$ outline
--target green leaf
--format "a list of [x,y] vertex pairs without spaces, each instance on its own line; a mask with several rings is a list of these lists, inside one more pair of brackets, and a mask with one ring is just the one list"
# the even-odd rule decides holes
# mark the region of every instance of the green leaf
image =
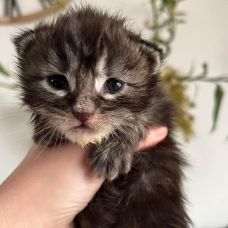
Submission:
[[65,9],[66,5],[64,2],[65,1],[59,0],[48,0],[50,4],[57,4],[60,8]]
[[214,95],[214,99],[215,103],[214,102],[213,118],[213,125],[211,131],[211,132],[215,130],[217,125],[217,122],[219,114],[220,109],[223,96],[224,93],[221,87],[222,86],[216,85],[216,87]]
[[175,6],[176,5],[176,1],[174,0],[162,0],[162,2],[163,4],[168,6],[171,7]]
[[193,62],[191,62],[190,68],[188,73],[186,74],[189,75],[193,75],[193,74],[195,70],[195,66]]
[[0,83],[0,87],[8,89],[13,89],[11,90],[18,89],[18,85],[16,84],[12,84],[1,82]]
[[178,19],[174,21],[179,24],[183,24],[187,22],[183,19]]
[[65,9],[66,6],[64,2],[60,0],[58,0],[56,1],[60,8]]
[[203,69],[203,74],[202,74],[205,78],[208,74],[208,65],[205,61],[202,65]]
[[178,11],[180,12],[177,12],[177,16],[186,16],[186,13],[182,11]]
[[0,74],[1,72],[4,76],[9,77],[10,77],[10,75],[8,71],[3,67],[1,63],[0,64]]

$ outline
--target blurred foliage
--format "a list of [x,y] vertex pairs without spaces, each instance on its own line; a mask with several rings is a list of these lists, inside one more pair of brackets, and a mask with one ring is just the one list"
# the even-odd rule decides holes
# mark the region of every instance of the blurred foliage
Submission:
[[49,4],[58,4],[60,8],[65,9],[66,7],[66,5],[64,1],[60,0],[49,0],[47,1],[51,3]]
[[10,75],[8,71],[1,65],[3,64],[0,64],[0,73],[2,73],[2,75],[6,77],[10,77]]
[[192,114],[189,111],[190,108],[194,107],[194,103],[191,102],[189,98],[186,94],[186,90],[188,89],[188,85],[180,80],[181,76],[179,72],[173,68],[169,66],[162,69],[161,76],[163,82],[167,85],[169,92],[170,98],[174,103],[176,107],[176,111],[177,111],[175,119],[177,126],[179,127],[183,134],[185,140],[188,141],[192,137],[194,133],[193,130],[193,126],[194,118]]
[[178,24],[186,23],[184,19],[185,13],[181,11],[177,11],[177,7],[179,3],[183,1],[184,0],[150,0],[152,9],[152,24],[150,21],[146,21],[145,26],[153,31],[152,41],[159,44],[163,46],[165,51],[165,55],[167,56],[170,54],[171,50],[171,42],[174,40],[176,32],[176,28]]
[[213,114],[213,124],[212,129],[211,131],[215,130],[217,123],[218,116],[219,112],[219,110],[223,96],[223,91],[220,85],[216,85],[215,94],[214,93],[215,104]]
[[[202,65],[203,70],[202,73],[196,76],[193,76],[193,69],[191,69],[188,75],[181,75],[181,73],[173,67],[169,66],[162,69],[161,76],[162,80],[166,85],[170,93],[170,97],[174,102],[177,108],[176,124],[180,129],[186,141],[188,141],[194,134],[194,117],[191,113],[191,109],[196,106],[190,99],[187,94],[188,87],[188,83],[203,82],[209,82],[215,84],[214,97],[214,106],[212,112],[212,122],[213,122],[211,130],[212,132],[216,129],[221,106],[223,99],[224,93],[220,83],[228,83],[228,76],[207,77],[208,73],[208,66],[205,62]],[[163,47],[166,58],[171,52],[171,43],[175,38],[177,27],[180,23],[181,24],[185,23],[185,12],[178,10],[179,4],[186,0],[149,0],[151,4],[152,12],[152,22],[146,21],[145,25],[148,29],[152,30],[153,34],[151,39],[151,41],[159,44]]]
[[[0,76],[4,77],[8,79],[14,78],[13,77],[11,73],[10,75],[10,72],[4,68],[2,64],[0,62]],[[19,86],[15,83],[9,82],[1,82],[0,80],[0,87],[2,87],[10,89],[15,89]]]

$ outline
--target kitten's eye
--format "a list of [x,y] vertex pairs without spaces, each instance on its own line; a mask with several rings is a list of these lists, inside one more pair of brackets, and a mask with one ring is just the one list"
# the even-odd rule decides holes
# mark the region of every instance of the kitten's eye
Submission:
[[110,79],[108,80],[107,80],[104,86],[104,89],[107,91],[111,92],[115,92],[119,90],[122,86],[123,83],[115,79]]
[[52,75],[54,76],[50,76],[48,79],[49,82],[51,86],[58,90],[63,90],[67,88],[68,86],[68,82],[65,76],[61,75]]

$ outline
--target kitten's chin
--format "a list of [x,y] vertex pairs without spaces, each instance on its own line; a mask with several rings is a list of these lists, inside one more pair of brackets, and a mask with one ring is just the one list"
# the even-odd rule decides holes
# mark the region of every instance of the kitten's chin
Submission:
[[84,147],[85,146],[90,143],[100,143],[103,138],[107,138],[111,131],[112,130],[108,129],[101,131],[96,131],[93,129],[89,127],[85,126],[79,126],[81,127],[73,128],[65,134],[65,137],[70,141],[73,143],[76,143]]

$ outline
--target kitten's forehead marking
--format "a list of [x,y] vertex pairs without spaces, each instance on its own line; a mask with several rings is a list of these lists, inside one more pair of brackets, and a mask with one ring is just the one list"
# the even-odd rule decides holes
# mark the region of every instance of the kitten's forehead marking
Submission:
[[98,74],[98,75],[95,80],[95,91],[96,89],[97,93],[102,94],[105,99],[113,99],[115,96],[112,94],[104,93],[103,90],[104,85],[108,78],[105,74],[105,70],[104,70],[106,62],[107,56],[108,55],[104,55],[106,54],[102,55],[98,62],[96,66],[96,71]]
[[96,89],[97,93],[102,94],[102,95],[105,99],[110,100],[114,99],[116,96],[116,95],[108,93],[104,93],[104,90],[103,90],[105,82],[106,82],[108,78],[105,73],[105,67],[107,56],[108,55],[103,55],[99,60],[96,66],[96,71],[98,74],[98,75],[95,80],[95,91]]
[[98,75],[95,80],[95,88],[98,93],[101,93],[103,88],[103,86],[105,82],[107,79],[106,75],[105,74],[104,68],[105,68],[106,59],[106,55],[103,55],[99,60],[96,66],[96,71],[98,74]]
[[104,84],[107,79],[108,78],[104,75],[100,75],[96,77],[95,82],[95,88],[97,92],[98,93],[102,93],[103,88]]
[[65,46],[66,52],[70,67],[70,68],[73,67],[73,68],[77,66],[77,61],[75,61],[75,57],[74,53],[68,43],[66,41]]

